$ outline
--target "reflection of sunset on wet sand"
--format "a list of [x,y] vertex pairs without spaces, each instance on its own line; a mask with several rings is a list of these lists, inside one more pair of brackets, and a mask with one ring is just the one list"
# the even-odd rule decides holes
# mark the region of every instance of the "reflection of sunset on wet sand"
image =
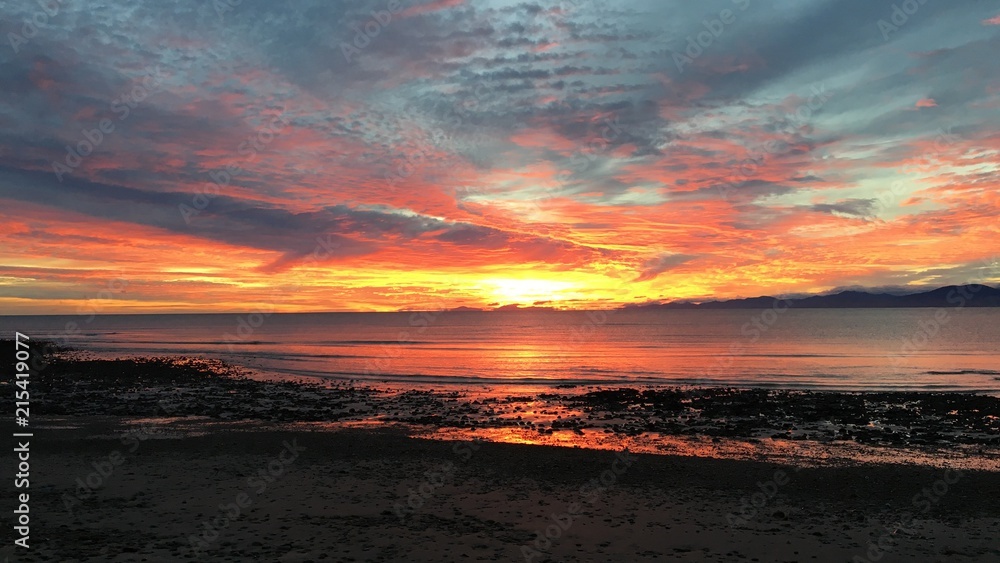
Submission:
[[989,456],[983,456],[982,448],[973,446],[952,447],[945,451],[938,450],[930,451],[914,448],[892,448],[861,446],[845,442],[839,443],[761,439],[750,442],[740,439],[693,436],[686,437],[652,434],[637,436],[621,436],[593,430],[579,432],[563,431],[547,434],[519,428],[487,428],[480,430],[437,429],[430,431],[416,431],[413,436],[438,440],[471,440],[478,439],[504,443],[554,446],[616,451],[627,449],[631,452],[675,456],[764,461],[803,467],[844,466],[871,464],[910,464],[943,468],[1000,471],[1000,451],[992,450]]

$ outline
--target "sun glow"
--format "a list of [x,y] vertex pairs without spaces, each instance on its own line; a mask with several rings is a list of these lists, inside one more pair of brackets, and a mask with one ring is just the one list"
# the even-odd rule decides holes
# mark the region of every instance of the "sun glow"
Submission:
[[496,278],[485,281],[482,288],[484,293],[490,295],[501,305],[514,304],[529,305],[536,302],[562,301],[573,297],[569,294],[576,286],[570,282],[536,279]]

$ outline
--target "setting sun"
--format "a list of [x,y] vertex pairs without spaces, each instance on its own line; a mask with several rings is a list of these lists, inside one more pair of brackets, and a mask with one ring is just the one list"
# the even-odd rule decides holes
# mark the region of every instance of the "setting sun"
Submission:
[[492,296],[501,305],[515,304],[528,305],[538,302],[550,302],[565,301],[574,297],[571,293],[576,285],[570,282],[536,279],[499,278],[484,281],[484,293]]

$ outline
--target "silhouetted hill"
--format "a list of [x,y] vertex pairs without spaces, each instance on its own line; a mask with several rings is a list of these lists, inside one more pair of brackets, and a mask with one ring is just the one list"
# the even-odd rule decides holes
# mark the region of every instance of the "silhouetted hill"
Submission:
[[[1000,289],[980,284],[948,286],[925,292],[902,295],[856,291],[846,291],[829,295],[821,295],[785,300],[792,308],[908,308],[931,307],[1000,307]],[[773,297],[764,296],[759,297],[699,303],[683,302],[652,303],[625,306],[630,309],[751,309],[772,307],[778,299]]]

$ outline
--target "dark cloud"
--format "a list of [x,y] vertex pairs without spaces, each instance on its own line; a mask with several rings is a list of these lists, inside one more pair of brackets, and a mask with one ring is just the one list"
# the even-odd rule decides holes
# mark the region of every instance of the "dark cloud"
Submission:
[[861,218],[873,217],[877,200],[873,199],[848,199],[830,204],[815,204],[809,207],[811,210],[816,212],[843,215]]
[[647,261],[643,264],[641,272],[634,281],[638,282],[649,281],[668,271],[690,262],[698,258],[696,255],[676,254],[663,254]]
[[[508,253],[511,260],[534,259],[563,263],[578,263],[606,255],[601,251],[546,237],[507,232],[499,229],[446,220],[388,208],[364,209],[341,204],[310,212],[294,212],[268,204],[221,195],[214,198],[205,209],[185,218],[179,206],[190,205],[190,194],[146,191],[122,186],[101,184],[72,178],[60,183],[50,174],[0,170],[0,198],[46,204],[99,219],[137,224],[183,234],[192,234],[222,243],[281,252],[282,257],[268,266],[268,271],[281,269],[318,252],[327,261],[374,254],[384,247],[417,247],[437,242],[456,247],[469,247],[473,256],[480,251],[500,251]],[[35,187],[30,191],[19,188],[27,181]]]

